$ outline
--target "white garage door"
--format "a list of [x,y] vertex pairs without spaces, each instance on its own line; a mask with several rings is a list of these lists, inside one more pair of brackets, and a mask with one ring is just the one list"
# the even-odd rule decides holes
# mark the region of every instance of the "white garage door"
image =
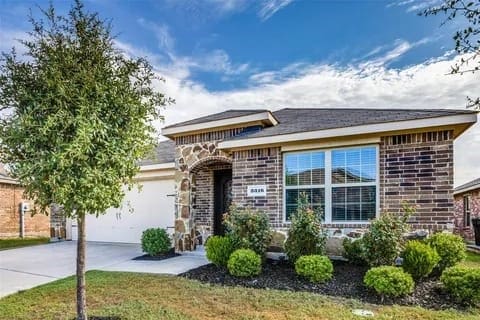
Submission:
[[[118,209],[109,209],[104,215],[100,215],[97,219],[94,215],[88,215],[86,221],[86,237],[87,241],[113,242],[134,243],[140,243],[142,233],[145,229],[155,227],[168,228],[168,233],[173,233],[174,219],[174,186],[173,180],[169,179],[168,180],[146,181],[142,182],[143,187],[140,192],[136,187],[126,194],[123,206]],[[72,229],[72,239],[77,240],[77,231],[76,222],[73,222]],[[129,208],[134,209],[131,213]]]

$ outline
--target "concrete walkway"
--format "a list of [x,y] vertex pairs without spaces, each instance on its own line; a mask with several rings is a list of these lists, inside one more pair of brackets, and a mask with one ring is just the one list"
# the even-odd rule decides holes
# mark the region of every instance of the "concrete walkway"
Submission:
[[[76,248],[76,242],[69,241],[36,246],[0,251],[0,297],[14,293],[20,290],[24,290],[75,274]],[[158,273],[167,274],[178,274],[208,263],[201,249],[196,252],[188,253],[181,256],[160,261],[144,261],[132,260],[132,258],[142,255],[140,245],[136,244],[99,243],[91,242],[87,244],[87,270],[125,271],[132,272]]]

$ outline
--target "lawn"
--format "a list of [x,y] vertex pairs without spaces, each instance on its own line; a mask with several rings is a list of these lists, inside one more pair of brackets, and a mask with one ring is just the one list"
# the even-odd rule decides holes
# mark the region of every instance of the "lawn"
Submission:
[[479,267],[480,269],[480,254],[468,251],[466,260],[463,263],[462,261],[462,265],[470,266],[475,267]]
[[48,243],[50,240],[50,238],[44,237],[41,237],[37,238],[27,238],[21,239],[23,238],[4,239],[0,239],[0,250],[29,246],[35,245],[44,244]]
[[[362,319],[350,313],[352,309],[363,308],[373,311],[376,319],[453,319],[457,320],[478,319],[479,310],[459,311],[435,311],[414,307],[384,306],[362,304],[356,300],[337,299],[320,295],[307,293],[213,286],[182,278],[160,275],[91,271],[87,273],[89,314],[99,316],[118,316],[122,319],[292,319]],[[0,319],[73,319],[75,308],[75,279],[70,277],[55,282],[9,296],[0,300]]]

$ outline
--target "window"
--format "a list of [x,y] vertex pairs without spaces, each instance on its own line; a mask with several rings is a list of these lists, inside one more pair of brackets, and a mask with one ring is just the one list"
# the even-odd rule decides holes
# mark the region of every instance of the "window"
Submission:
[[305,193],[309,200],[313,210],[319,214],[323,218],[325,202],[325,192],[324,188],[325,182],[325,152],[304,152],[304,153],[285,154],[285,184],[286,220],[290,220],[291,214],[297,211],[297,202],[300,194]]
[[284,190],[285,208],[285,219],[289,221],[291,216],[297,209],[298,194],[305,192],[313,208],[326,223],[336,222],[340,223],[349,222],[367,222],[376,216],[377,208],[378,179],[377,174],[378,165],[377,156],[378,152],[376,146],[335,149],[329,150],[288,153],[284,154],[284,176],[285,186]]
[[471,224],[471,218],[470,201],[470,197],[471,196],[467,195],[463,198],[464,204],[463,209],[464,207],[464,225],[465,227],[469,227]]

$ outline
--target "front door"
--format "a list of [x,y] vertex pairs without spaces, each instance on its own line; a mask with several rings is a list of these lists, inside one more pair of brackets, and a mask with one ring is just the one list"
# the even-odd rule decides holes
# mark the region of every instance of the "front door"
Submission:
[[223,215],[227,212],[232,201],[232,169],[227,169],[225,170],[218,170],[214,171],[214,235],[223,235],[225,231],[223,224]]

